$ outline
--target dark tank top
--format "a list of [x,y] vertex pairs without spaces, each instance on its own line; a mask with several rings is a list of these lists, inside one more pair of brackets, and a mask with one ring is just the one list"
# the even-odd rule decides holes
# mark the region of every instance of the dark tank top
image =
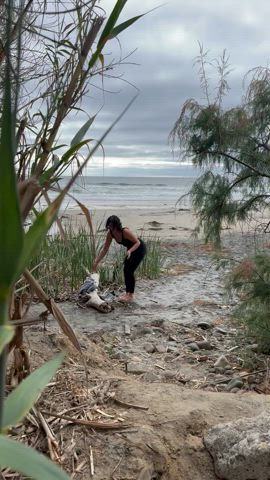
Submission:
[[[135,242],[132,242],[131,240],[124,238],[123,232],[126,227],[122,228],[122,237],[121,241],[117,241],[115,237],[113,236],[112,232],[110,232],[112,237],[113,238],[114,238],[117,243],[122,245],[126,247],[128,249],[129,249],[133,246]],[[141,241],[140,238],[139,240]]]

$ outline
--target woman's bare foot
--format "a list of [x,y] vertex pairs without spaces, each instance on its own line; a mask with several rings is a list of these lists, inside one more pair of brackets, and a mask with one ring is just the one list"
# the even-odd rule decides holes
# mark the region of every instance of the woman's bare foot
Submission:
[[127,294],[122,295],[119,297],[118,298],[119,301],[122,302],[128,303],[133,301],[134,299],[134,294],[130,293],[125,293]]

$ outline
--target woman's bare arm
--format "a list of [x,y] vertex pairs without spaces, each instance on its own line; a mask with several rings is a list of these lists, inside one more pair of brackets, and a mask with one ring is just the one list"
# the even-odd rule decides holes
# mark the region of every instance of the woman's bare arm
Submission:
[[97,257],[94,262],[92,268],[93,272],[96,272],[97,267],[101,260],[104,258],[108,251],[112,241],[112,237],[110,232],[108,232],[106,238],[104,245],[102,249]]

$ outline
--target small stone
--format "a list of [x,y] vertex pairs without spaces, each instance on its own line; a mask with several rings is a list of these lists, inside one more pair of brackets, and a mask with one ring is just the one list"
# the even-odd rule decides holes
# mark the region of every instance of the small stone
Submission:
[[173,345],[169,345],[167,349],[168,354],[169,353],[173,353],[178,352],[178,347]]
[[213,348],[211,344],[207,340],[203,340],[201,341],[197,341],[196,344],[198,345],[199,349],[210,350]]
[[230,392],[231,393],[237,393],[242,389],[235,387],[231,389]]
[[154,352],[155,350],[155,348],[153,344],[151,343],[145,343],[143,348],[144,348],[145,351],[150,354]]
[[148,372],[149,370],[147,366],[139,363],[132,363],[132,362],[127,364],[127,373],[136,374],[142,374]]
[[249,385],[254,384],[256,383],[256,379],[255,375],[251,375],[247,377],[247,381]]
[[163,374],[162,374],[165,379],[171,379],[176,378],[177,374],[177,372],[175,371],[171,371],[167,370],[169,371],[164,371]]
[[229,332],[225,329],[221,327],[216,327],[215,329],[215,333],[217,333],[223,335],[227,335],[228,333]]
[[189,343],[188,346],[192,351],[198,351],[199,349],[199,345],[198,347],[197,343],[193,342],[191,343]]
[[226,386],[228,385],[224,384],[218,384],[220,385],[216,385],[216,387],[218,391],[222,391],[226,390]]
[[143,374],[141,378],[146,381],[149,382],[153,382],[160,381],[160,377],[156,374],[153,372],[147,372]]
[[223,367],[215,367],[215,370],[217,373],[224,374],[225,370]]
[[235,372],[232,371],[234,370],[228,369],[227,370],[225,366],[225,372],[223,372],[227,375],[231,375]]
[[169,335],[169,341],[173,342],[177,342],[177,338],[175,336],[171,335]]
[[154,346],[156,347],[155,348],[156,352],[161,353],[166,353],[167,351],[167,345],[162,344],[158,344]]
[[127,322],[125,322],[124,327],[124,331],[125,335],[129,336],[131,333],[130,324]]
[[200,355],[197,360],[200,362],[206,362],[207,361],[209,357],[206,355]]
[[209,329],[213,326],[211,324],[205,321],[202,321],[198,323],[197,326],[202,329],[205,330]]
[[234,378],[228,383],[227,387],[227,391],[230,391],[235,388],[239,388],[239,389],[243,387],[244,384],[243,381],[238,378]]
[[162,327],[163,323],[164,325],[165,320],[163,319],[155,319],[157,320],[153,320],[151,323],[152,326],[158,327]]
[[258,344],[250,344],[252,345],[248,345],[247,344],[246,349],[250,350],[254,352],[257,352],[258,350]]
[[186,339],[184,343],[187,345],[195,342],[195,339],[193,338],[189,338],[187,339]]
[[150,327],[145,327],[147,326],[143,327],[139,330],[141,334],[151,334],[153,333],[153,329]]
[[216,362],[215,361],[214,367],[220,367],[225,368],[228,364],[229,366],[229,363],[227,359],[224,355],[221,355]]
[[117,351],[113,353],[112,356],[113,359],[117,359],[120,360],[125,361],[127,360],[127,356],[124,352],[120,351]]

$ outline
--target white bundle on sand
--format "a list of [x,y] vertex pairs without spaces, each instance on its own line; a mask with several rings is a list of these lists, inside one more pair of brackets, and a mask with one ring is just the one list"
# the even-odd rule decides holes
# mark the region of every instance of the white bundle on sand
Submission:
[[85,280],[79,291],[78,297],[79,304],[88,307],[92,307],[103,313],[107,313],[113,310],[113,306],[108,303],[101,298],[98,294],[99,278],[99,273],[91,273]]

